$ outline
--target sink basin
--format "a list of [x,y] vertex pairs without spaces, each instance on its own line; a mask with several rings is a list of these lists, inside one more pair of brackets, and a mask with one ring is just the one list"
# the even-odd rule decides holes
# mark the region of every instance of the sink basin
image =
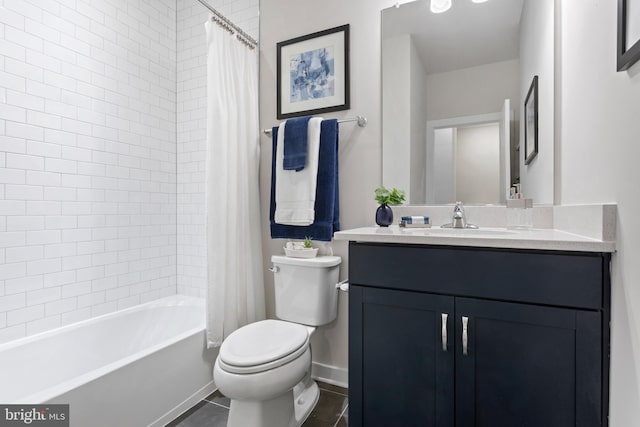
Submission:
[[410,228],[408,229],[401,229],[403,233],[424,235],[427,236],[460,237],[489,237],[512,236],[522,233],[520,231],[494,228],[466,229],[440,228],[426,228],[422,229],[418,228]]

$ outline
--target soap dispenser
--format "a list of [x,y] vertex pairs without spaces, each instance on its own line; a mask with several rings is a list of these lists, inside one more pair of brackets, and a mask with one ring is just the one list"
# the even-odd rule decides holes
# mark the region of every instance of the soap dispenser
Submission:
[[533,226],[533,200],[529,198],[523,198],[520,189],[520,184],[516,184],[511,187],[509,198],[506,200],[507,214],[507,228],[516,229],[531,229]]

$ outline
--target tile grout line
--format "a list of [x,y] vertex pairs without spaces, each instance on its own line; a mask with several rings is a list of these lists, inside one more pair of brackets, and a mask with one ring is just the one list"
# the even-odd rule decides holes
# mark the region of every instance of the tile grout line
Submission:
[[348,408],[348,403],[340,414],[337,420],[333,426],[333,427],[337,427],[338,425],[338,424],[343,417]]
[[219,403],[213,401],[207,400],[206,398],[202,400],[204,401],[211,404],[222,407],[229,410],[230,409],[229,407]]

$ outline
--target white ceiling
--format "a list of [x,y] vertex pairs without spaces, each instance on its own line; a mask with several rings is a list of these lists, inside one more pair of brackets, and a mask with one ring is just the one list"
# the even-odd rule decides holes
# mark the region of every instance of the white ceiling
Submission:
[[419,0],[383,10],[382,15],[383,38],[388,38],[402,34],[410,33],[428,74],[437,73],[519,58],[519,26],[524,0],[490,0],[484,3],[477,4],[469,0],[452,0],[452,9],[440,14],[432,14],[429,9],[429,0]]

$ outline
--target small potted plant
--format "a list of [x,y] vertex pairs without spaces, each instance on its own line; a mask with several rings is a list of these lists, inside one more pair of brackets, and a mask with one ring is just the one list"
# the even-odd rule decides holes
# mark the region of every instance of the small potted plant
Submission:
[[376,211],[376,223],[382,227],[388,227],[393,221],[393,212],[390,205],[399,205],[403,203],[405,199],[405,192],[394,188],[390,190],[384,187],[380,187],[375,190],[374,198],[380,205]]
[[311,237],[305,236],[305,238],[303,242],[303,245],[305,249],[309,249],[312,248],[312,241]]

